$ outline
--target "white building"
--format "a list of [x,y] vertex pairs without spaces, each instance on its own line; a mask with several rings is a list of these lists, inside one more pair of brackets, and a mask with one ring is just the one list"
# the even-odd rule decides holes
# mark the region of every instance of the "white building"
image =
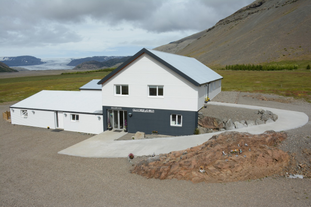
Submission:
[[203,107],[206,97],[213,98],[221,91],[221,76],[209,68],[193,58],[151,50],[143,49],[101,80],[93,80],[81,87],[79,91],[42,91],[11,106],[11,120],[13,124],[64,130],[97,134],[109,129],[120,130],[125,129],[129,132],[143,131],[148,134],[155,132],[168,135],[183,135],[192,134],[197,127],[198,111]]
[[147,133],[157,132],[161,134],[174,135],[181,135],[192,134],[197,126],[198,112],[203,106],[206,97],[213,98],[221,91],[221,76],[200,62],[193,58],[151,50],[143,49],[100,81],[99,84],[102,84],[102,92],[103,114],[108,123],[104,125],[104,130],[111,128],[118,129],[122,129],[126,128],[129,132],[143,131]]
[[51,91],[43,90],[15,104],[10,107],[11,119],[12,124],[31,126],[38,127],[56,129],[63,129],[69,131],[97,134],[103,132],[103,121],[101,101],[101,91],[97,92],[91,91],[87,92],[73,91]]

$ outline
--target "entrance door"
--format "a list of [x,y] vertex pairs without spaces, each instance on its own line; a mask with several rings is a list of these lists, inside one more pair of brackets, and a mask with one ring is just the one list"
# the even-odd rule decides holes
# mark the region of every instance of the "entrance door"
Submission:
[[108,124],[108,128],[117,129],[125,129],[127,126],[127,111],[117,110],[108,110],[108,118],[107,122]]
[[57,128],[63,129],[64,128],[64,124],[63,117],[63,115],[64,117],[63,112],[56,112],[57,120]]

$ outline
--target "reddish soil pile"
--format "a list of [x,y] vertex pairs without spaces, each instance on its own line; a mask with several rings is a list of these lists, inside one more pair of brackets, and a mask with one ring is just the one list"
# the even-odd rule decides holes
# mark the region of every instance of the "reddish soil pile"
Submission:
[[251,179],[255,179],[279,173],[289,164],[290,158],[288,154],[276,147],[276,146],[287,137],[286,133],[277,133],[273,131],[268,131],[259,135],[252,135],[248,133],[229,132],[223,133],[217,136],[213,136],[210,140],[198,146],[181,151],[177,151],[167,154],[163,154],[155,157],[151,157],[136,164],[131,172],[150,178],[167,179],[174,179],[190,180],[193,182],[226,182]]

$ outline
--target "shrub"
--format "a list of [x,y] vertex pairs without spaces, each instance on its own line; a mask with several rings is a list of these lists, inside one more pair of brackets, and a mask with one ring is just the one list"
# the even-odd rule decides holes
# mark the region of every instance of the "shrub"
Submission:
[[310,64],[308,64],[306,68],[308,70],[310,70]]
[[199,129],[197,127],[194,132],[194,134],[199,134]]
[[269,65],[261,66],[263,65],[245,64],[238,64],[234,65],[227,65],[226,64],[225,69],[230,70],[242,70],[263,71],[267,71],[284,70],[293,70],[298,69],[298,66],[296,65],[292,65],[288,64],[282,65],[274,64],[276,65]]

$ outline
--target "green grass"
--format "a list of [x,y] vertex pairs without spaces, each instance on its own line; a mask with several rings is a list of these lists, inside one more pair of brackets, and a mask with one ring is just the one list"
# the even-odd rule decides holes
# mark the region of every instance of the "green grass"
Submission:
[[0,79],[0,103],[3,102],[19,101],[24,99],[42,90],[79,90],[80,87],[88,82],[93,79],[101,79],[109,73],[109,71],[105,71],[103,72],[88,72],[90,73],[82,72],[74,73],[70,74],[56,75],[40,76],[26,77],[12,78]]
[[234,91],[255,92],[276,94],[286,96],[305,99],[306,101],[311,102],[311,72],[308,70],[282,71],[239,71],[221,70],[215,71],[224,77],[222,84],[222,91]]
[[[225,78],[222,81],[222,91],[234,91],[255,92],[276,94],[286,96],[290,96],[296,98],[301,98],[311,102],[311,74],[310,70],[302,69],[291,71],[242,71],[220,70],[215,70]],[[79,90],[80,87],[93,79],[100,79],[107,75],[110,71],[108,70],[101,70],[97,72],[76,72],[67,74],[59,75],[40,76],[28,77],[12,78],[0,79],[0,102],[20,101],[42,90]]]

